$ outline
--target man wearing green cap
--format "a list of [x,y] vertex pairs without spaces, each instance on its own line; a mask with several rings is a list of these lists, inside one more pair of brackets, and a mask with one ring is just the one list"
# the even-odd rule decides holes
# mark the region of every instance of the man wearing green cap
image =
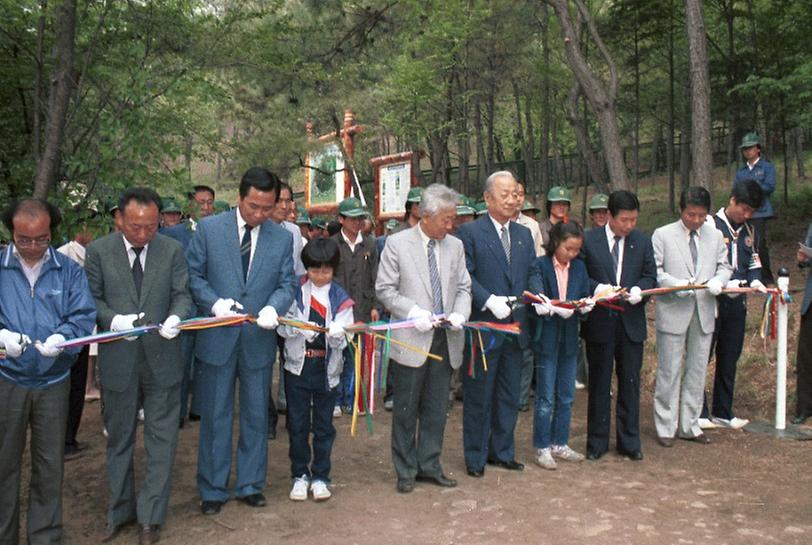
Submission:
[[311,229],[312,223],[310,216],[306,209],[299,207],[298,210],[297,218],[295,223],[299,226],[303,245],[307,243],[311,239],[309,234]]
[[542,238],[543,246],[546,246],[549,240],[549,234],[553,225],[562,221],[569,216],[571,204],[571,193],[569,189],[563,186],[552,186],[547,194],[547,200],[546,204],[547,218],[539,223],[539,226]]
[[182,211],[175,199],[170,197],[162,200],[163,206],[161,210],[162,227],[165,228],[171,227],[180,223]]
[[597,193],[592,197],[588,208],[592,225],[594,227],[604,227],[608,220],[608,195],[601,193]]
[[758,242],[757,252],[753,255],[761,264],[762,281],[767,285],[774,284],[774,278],[770,266],[770,259],[767,244],[767,220],[774,218],[774,211],[770,198],[776,187],[776,174],[775,167],[769,162],[761,157],[761,147],[759,135],[752,131],[743,137],[740,147],[741,153],[745,163],[736,173],[733,183],[734,185],[744,180],[754,180],[758,182],[764,194],[764,200],[762,206],[754,213],[750,222],[756,233],[756,238]]
[[[339,220],[342,228],[333,238],[338,243],[340,252],[340,262],[334,273],[334,280],[346,290],[355,302],[354,311],[355,319],[365,322],[376,321],[380,319],[379,305],[375,296],[375,284],[378,268],[379,257],[375,237],[361,234],[365,218],[369,215],[367,210],[363,207],[359,199],[350,196],[339,204]],[[351,415],[354,394],[351,388],[354,381],[354,366],[349,359],[349,354],[345,352],[345,364],[342,372],[339,396],[336,403]]]
[[393,234],[412,227],[416,225],[420,219],[420,205],[422,198],[423,188],[419,186],[410,188],[405,205],[405,210],[404,219],[397,228],[389,234]]

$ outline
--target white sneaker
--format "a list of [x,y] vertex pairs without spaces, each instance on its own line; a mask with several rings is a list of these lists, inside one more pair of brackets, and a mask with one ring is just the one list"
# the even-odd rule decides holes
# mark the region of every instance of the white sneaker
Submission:
[[712,417],[711,420],[716,426],[721,427],[733,429],[740,429],[744,427],[749,423],[749,419],[741,419],[737,417],[733,417],[732,419],[727,419]]
[[327,500],[331,497],[331,493],[328,488],[327,484],[321,480],[315,480],[311,483],[310,488],[314,500],[318,502]]
[[699,427],[704,430],[709,429],[715,429],[720,427],[715,421],[707,418],[699,418],[698,421]]
[[309,481],[307,475],[303,475],[294,480],[293,486],[289,495],[289,498],[294,501],[306,501],[308,497],[308,491]]
[[141,422],[145,421],[144,420],[144,409],[142,408],[138,410],[137,416],[137,420]]
[[552,456],[556,458],[571,462],[580,462],[584,460],[585,456],[573,450],[567,445],[561,446],[553,446],[551,450]]
[[575,389],[578,390],[583,390],[587,387],[586,386],[585,384],[581,382],[576,380],[575,385]]
[[335,405],[333,411],[332,416],[333,418],[337,418],[342,416],[342,412],[340,406]]
[[549,470],[553,470],[557,469],[557,465],[552,455],[550,448],[544,448],[540,449],[537,449],[537,455],[535,459],[536,464],[545,469]]

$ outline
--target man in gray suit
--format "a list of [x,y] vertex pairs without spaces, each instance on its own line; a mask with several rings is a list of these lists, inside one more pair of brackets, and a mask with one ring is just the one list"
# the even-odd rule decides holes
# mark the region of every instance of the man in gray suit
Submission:
[[[446,487],[456,486],[456,481],[444,475],[440,461],[446,417],[447,399],[452,370],[461,367],[464,341],[463,324],[468,318],[471,308],[471,280],[466,268],[464,248],[460,240],[447,235],[454,226],[458,194],[442,184],[432,184],[422,193],[421,218],[417,225],[389,237],[381,258],[376,283],[376,296],[390,312],[393,319],[416,319],[415,328],[393,330],[392,338],[442,357],[442,361],[437,361],[393,342],[391,349],[393,364],[393,411],[391,447],[397,478],[397,490],[402,493],[412,492],[416,480],[422,480]],[[447,319],[442,322],[437,318],[443,314]],[[448,325],[449,329],[436,327],[441,324]],[[418,421],[421,430],[416,434]]]
[[[140,524],[140,543],[156,543],[160,538],[160,529],[166,517],[180,415],[180,383],[184,371],[178,323],[191,315],[192,302],[188,287],[187,266],[180,243],[158,233],[160,198],[152,189],[131,187],[123,192],[119,201],[119,231],[99,239],[87,246],[86,273],[97,308],[97,322],[101,330],[123,331],[141,323],[162,323],[159,334],[147,334],[130,342],[120,341],[99,345],[100,380],[105,402],[104,423],[109,434],[107,448],[107,474],[111,494],[104,542],[113,539],[122,527],[135,520]],[[140,395],[143,403],[146,462],[143,487],[136,500],[133,465],[136,419]]]
[[[693,284],[704,284],[708,289],[680,291],[657,299],[656,310],[658,364],[654,401],[655,425],[659,443],[666,448],[672,446],[675,434],[684,439],[706,444],[710,441],[701,431],[698,421],[702,407],[706,372],[711,341],[715,325],[716,299],[731,277],[732,269],[727,260],[727,249],[721,233],[712,222],[705,222],[711,206],[710,192],[701,187],[690,187],[683,190],[680,200],[681,220],[656,229],[652,237],[659,287],[670,287]],[[683,355],[685,359],[684,372],[682,366]]]

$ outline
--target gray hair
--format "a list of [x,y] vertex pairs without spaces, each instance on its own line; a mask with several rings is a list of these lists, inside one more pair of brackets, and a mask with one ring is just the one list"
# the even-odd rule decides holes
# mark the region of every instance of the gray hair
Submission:
[[502,171],[497,171],[488,176],[485,182],[484,191],[487,192],[491,192],[494,182],[499,178],[508,178],[517,183],[518,183],[517,179],[513,173],[509,171],[504,170]]
[[430,185],[424,190],[420,204],[421,215],[433,216],[444,210],[451,209],[455,209],[460,195],[454,190],[440,183],[436,183]]

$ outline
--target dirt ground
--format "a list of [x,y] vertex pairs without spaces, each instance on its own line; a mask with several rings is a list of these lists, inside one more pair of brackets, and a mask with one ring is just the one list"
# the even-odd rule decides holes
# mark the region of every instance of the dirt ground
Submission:
[[[365,545],[430,544],[573,544],[596,545],[633,544],[812,544],[812,441],[781,440],[744,431],[709,430],[710,446],[680,441],[670,450],[657,445],[653,429],[651,399],[656,358],[652,326],[642,376],[643,401],[641,406],[644,462],[632,462],[611,452],[598,461],[575,464],[560,463],[557,472],[545,471],[532,464],[532,412],[520,413],[517,429],[517,459],[528,464],[524,472],[511,472],[488,467],[482,480],[466,476],[462,452],[462,404],[456,403],[449,413],[443,461],[446,473],[459,480],[458,488],[446,489],[419,483],[413,494],[397,494],[389,447],[390,414],[382,411],[374,416],[375,435],[369,435],[362,424],[357,437],[350,437],[348,416],[335,420],[338,434],[333,453],[333,498],[325,503],[296,503],[287,499],[290,485],[286,435],[281,417],[278,439],[270,443],[266,508],[253,509],[231,500],[217,517],[201,516],[195,482],[198,424],[191,423],[181,430],[168,520],[163,532],[162,543],[198,545],[219,544],[251,545],[268,543]],[[88,405],[78,438],[89,446],[83,457],[67,463],[64,488],[66,544],[98,543],[104,526],[107,497],[104,472],[104,447],[98,403]],[[756,299],[751,301],[745,352],[740,362],[735,404],[738,416],[770,422],[774,408],[774,343],[765,342],[753,334],[760,312]],[[573,413],[570,444],[582,453],[585,449],[586,393],[578,390]],[[797,305],[790,319],[789,415],[794,409],[794,354],[797,341]],[[136,530],[129,527],[113,543],[137,543]],[[781,261],[790,262],[795,242],[776,249]],[[142,477],[143,453],[139,436],[137,479]],[[793,270],[793,288],[802,287],[803,276]],[[26,452],[25,473],[30,471]]]

